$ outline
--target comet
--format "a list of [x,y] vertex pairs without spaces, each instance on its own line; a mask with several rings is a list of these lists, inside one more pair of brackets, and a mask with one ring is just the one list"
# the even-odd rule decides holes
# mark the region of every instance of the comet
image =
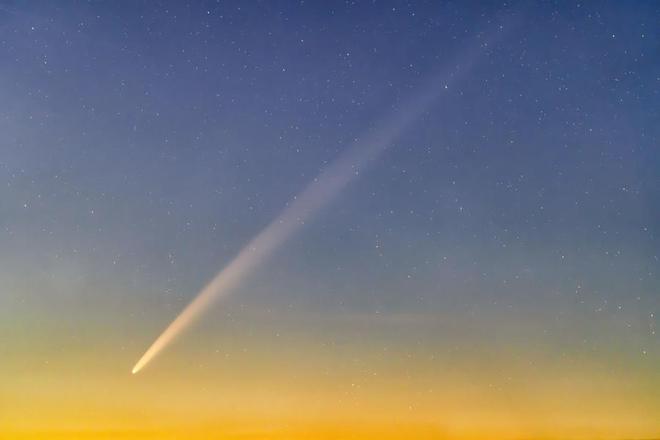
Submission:
[[267,260],[281,245],[339,195],[348,184],[359,176],[361,171],[389,147],[445,93],[450,86],[471,69],[492,39],[481,37],[473,47],[463,52],[463,56],[451,63],[451,68],[437,75],[408,100],[393,106],[388,116],[358,138],[299,193],[287,203],[281,213],[243,247],[233,259],[210,281],[157,338],[133,367],[132,374],[138,373],[219,299],[230,294],[244,278]]

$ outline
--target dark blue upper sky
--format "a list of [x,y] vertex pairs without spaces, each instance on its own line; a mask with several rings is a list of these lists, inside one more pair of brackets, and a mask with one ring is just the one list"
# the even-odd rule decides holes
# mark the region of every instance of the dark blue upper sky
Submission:
[[606,312],[613,316],[629,309],[644,328],[650,311],[658,308],[658,220],[660,216],[660,5],[656,2],[545,2],[538,4],[455,2],[162,2],[4,2],[0,4],[0,258],[7,286],[26,286],[34,279],[52,280],[53,295],[98,284],[128,294],[184,303],[332,159],[439,71],[449,68],[467,47],[501,26],[507,35],[487,46],[477,63],[336,201],[280,251],[277,258],[245,284],[242,301],[306,305],[323,309],[382,310],[456,309],[466,311],[497,309]]

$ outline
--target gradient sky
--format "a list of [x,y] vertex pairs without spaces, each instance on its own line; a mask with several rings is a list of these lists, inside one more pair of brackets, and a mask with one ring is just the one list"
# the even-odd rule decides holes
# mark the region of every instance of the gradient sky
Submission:
[[[0,439],[203,439],[502,438],[651,438],[660,436],[660,259],[660,5],[656,2],[345,2],[221,2],[0,1]],[[220,269],[332,160],[445,71],[450,71],[475,42],[482,47],[474,65],[449,85],[443,95],[327,206],[141,373],[131,376],[130,369],[153,340]]]

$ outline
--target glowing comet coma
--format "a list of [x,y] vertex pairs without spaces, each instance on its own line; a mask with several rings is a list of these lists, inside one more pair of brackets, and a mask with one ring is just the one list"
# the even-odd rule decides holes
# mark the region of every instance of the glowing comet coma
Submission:
[[257,267],[309,219],[338,195],[347,184],[357,177],[361,168],[381,153],[421,116],[458,76],[469,70],[492,38],[480,40],[476,46],[465,51],[463,56],[451,64],[455,68],[435,76],[431,84],[420,89],[421,93],[394,109],[390,115],[369,131],[361,138],[356,139],[353,144],[324,170],[300,193],[289,202],[281,213],[245,246],[228,265],[209,282],[194,299],[158,337],[133,367],[132,374],[136,374],[170,343],[217,299],[226,295],[251,271]]

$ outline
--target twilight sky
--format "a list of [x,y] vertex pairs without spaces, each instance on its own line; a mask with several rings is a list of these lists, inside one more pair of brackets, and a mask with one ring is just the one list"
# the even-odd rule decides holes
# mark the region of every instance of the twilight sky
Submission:
[[[660,436],[660,317],[660,5],[656,2],[542,2],[538,4],[479,2],[269,2],[0,1],[0,438],[25,439],[269,438],[278,439],[393,438],[649,438]],[[443,92],[332,200],[137,376],[129,374],[135,361],[196,294],[322,170],[367,135],[411,114],[406,102],[439,86]]]

